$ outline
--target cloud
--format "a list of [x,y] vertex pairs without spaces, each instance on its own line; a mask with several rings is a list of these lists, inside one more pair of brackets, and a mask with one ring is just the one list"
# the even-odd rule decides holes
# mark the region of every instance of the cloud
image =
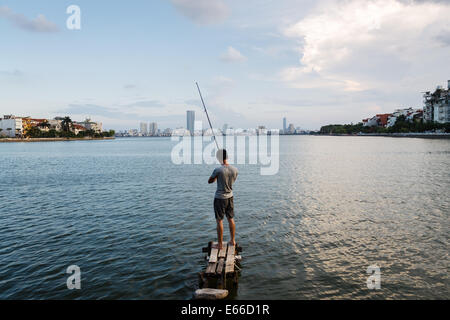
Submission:
[[125,86],[124,84],[124,89],[133,89],[137,88],[137,86],[132,84],[126,84]]
[[9,76],[18,77],[23,76],[23,72],[17,69],[16,69],[12,71],[10,71],[0,70],[0,75],[3,76]]
[[46,19],[44,15],[40,14],[34,19],[29,19],[23,15],[15,13],[8,7],[2,6],[0,9],[0,18],[3,18],[9,21],[15,26],[21,29],[32,32],[40,32],[44,33],[55,32],[59,31],[59,27],[52,22]]
[[450,13],[450,5],[445,2],[385,0],[362,1],[358,0],[340,1],[322,1],[309,15],[284,30],[284,35],[298,40],[300,47],[300,65],[286,68],[279,75],[281,80],[296,88],[310,88],[314,87],[333,88],[349,91],[361,91],[382,86],[400,85],[401,81],[418,77],[425,72],[438,74],[443,72],[441,61],[448,59],[449,51],[441,45],[449,39],[442,36],[442,30],[447,30]]
[[61,110],[57,111],[57,113],[67,114],[72,115],[72,114],[79,115],[87,115],[91,116],[93,115],[97,116],[116,117],[123,117],[125,114],[119,110],[111,108],[93,104],[69,104],[67,107]]
[[214,85],[221,86],[232,86],[234,82],[231,78],[223,76],[215,76],[213,79],[213,81]]
[[450,30],[445,30],[447,31],[442,31],[441,33],[436,36],[436,40],[440,42],[443,46],[450,46]]
[[230,46],[227,50],[223,55],[221,55],[220,59],[225,62],[231,63],[236,62],[243,62],[247,60],[248,59],[239,52],[239,51],[234,48]]
[[202,25],[215,24],[223,22],[229,15],[230,10],[223,0],[171,0],[170,1],[175,7],[179,12],[197,24]]
[[134,108],[132,107],[147,108],[163,108],[166,106],[160,102],[156,100],[143,100],[145,101],[140,101],[125,105],[127,107]]
[[196,106],[202,108],[203,108],[202,104],[200,99],[189,99],[185,101],[186,105],[191,106]]
[[56,112],[60,113],[82,115],[92,115],[103,116],[113,118],[122,118],[130,119],[137,118],[141,116],[146,113],[146,109],[153,108],[161,109],[165,107],[164,104],[156,100],[145,100],[124,104],[118,104],[107,107],[95,104],[84,104],[76,103],[70,104],[65,108]]

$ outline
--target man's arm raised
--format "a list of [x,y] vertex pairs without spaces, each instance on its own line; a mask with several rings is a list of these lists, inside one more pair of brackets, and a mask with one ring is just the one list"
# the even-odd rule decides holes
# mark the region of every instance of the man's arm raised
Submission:
[[217,177],[213,178],[214,177],[210,177],[208,181],[209,185],[210,184],[214,183],[217,179]]
[[208,181],[209,185],[210,184],[214,183],[217,179],[217,170],[214,170],[211,176]]

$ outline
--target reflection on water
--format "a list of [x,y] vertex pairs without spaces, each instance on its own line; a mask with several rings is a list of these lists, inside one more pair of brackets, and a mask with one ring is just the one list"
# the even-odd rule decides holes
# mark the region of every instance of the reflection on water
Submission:
[[[259,176],[259,167],[239,165],[240,175],[235,187],[238,240],[243,249],[243,270],[236,299],[399,298],[449,298],[450,288],[448,277],[448,252],[450,200],[447,193],[450,188],[450,140],[400,139],[376,137],[297,137],[281,137],[280,170],[277,176]],[[214,166],[199,165],[175,166],[169,161],[173,143],[168,139],[143,138],[108,141],[17,144],[1,144],[0,150],[0,298],[72,299],[189,299],[197,284],[197,273],[205,266],[201,249],[216,235],[212,207],[214,188],[206,183]],[[66,287],[66,268],[74,263],[82,269],[82,290],[69,292]],[[373,291],[366,289],[367,269],[371,265],[381,266],[381,290]]]

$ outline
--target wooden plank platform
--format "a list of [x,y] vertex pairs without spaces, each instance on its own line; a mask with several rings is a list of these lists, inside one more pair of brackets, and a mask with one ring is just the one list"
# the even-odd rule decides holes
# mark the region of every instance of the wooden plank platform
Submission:
[[223,248],[219,250],[218,247],[217,242],[209,242],[208,247],[202,248],[202,252],[207,253],[206,259],[207,261],[206,270],[199,273],[199,288],[193,296],[197,299],[223,299],[228,296],[229,292],[233,292],[236,293],[240,270],[239,263],[235,269],[235,263],[238,263],[243,258],[237,253],[242,252],[242,248],[238,246],[231,246],[226,243],[223,244]]
[[234,264],[235,264],[237,252],[241,251],[240,248],[226,244],[222,245],[224,246],[219,251],[217,242],[211,242],[208,248],[209,250],[209,255],[208,264],[206,270],[206,274],[209,276],[220,276],[230,274],[235,272]]

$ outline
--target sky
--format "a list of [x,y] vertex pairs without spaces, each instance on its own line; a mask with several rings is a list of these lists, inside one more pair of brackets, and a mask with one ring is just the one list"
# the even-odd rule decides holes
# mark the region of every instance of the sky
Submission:
[[[434,90],[438,84],[446,86],[450,76],[450,1],[373,0],[174,0],[130,1],[0,0],[0,114],[46,118],[68,115],[79,122],[87,117],[102,122],[105,129],[121,130],[139,127],[139,122],[157,122],[160,129],[186,127],[186,110],[195,110],[197,119],[207,123],[195,85],[199,81],[214,127],[222,127],[225,123],[236,128],[253,128],[262,124],[271,129],[281,128],[283,116],[290,123],[307,130],[319,129],[323,124],[356,123],[367,117],[405,107],[422,107],[422,92]],[[69,30],[65,24],[70,15],[66,11],[71,4],[81,8],[81,30]]]

